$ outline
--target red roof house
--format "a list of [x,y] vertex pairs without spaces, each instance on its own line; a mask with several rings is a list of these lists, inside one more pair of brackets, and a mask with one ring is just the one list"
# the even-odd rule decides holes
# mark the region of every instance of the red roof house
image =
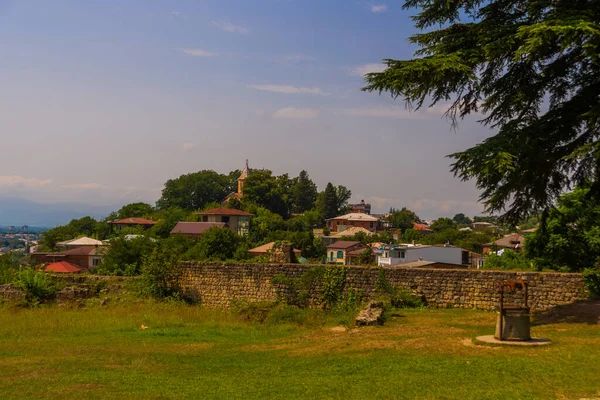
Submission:
[[249,230],[250,219],[253,215],[253,214],[240,210],[229,208],[222,208],[222,207],[196,213],[202,217],[202,222],[215,223],[224,223],[230,229],[239,235],[244,236],[248,234]]
[[142,218],[124,218],[126,219],[114,220],[109,223],[114,226],[117,231],[121,230],[128,227],[133,227],[140,226],[144,228],[149,228],[155,225],[158,222]]
[[178,222],[171,232],[171,235],[181,235],[190,238],[199,238],[203,233],[212,228],[224,228],[226,224],[221,222]]
[[45,268],[45,272],[68,273],[77,273],[82,271],[83,270],[65,261],[61,261],[49,265]]

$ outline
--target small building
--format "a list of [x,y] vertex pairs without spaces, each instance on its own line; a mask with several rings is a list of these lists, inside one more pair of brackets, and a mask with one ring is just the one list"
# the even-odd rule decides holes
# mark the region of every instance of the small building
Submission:
[[435,262],[460,266],[469,266],[470,263],[469,252],[461,248],[447,245],[441,246],[435,246],[415,244],[399,244],[395,245],[386,245],[381,248],[381,253],[378,257],[377,264],[381,266],[399,265],[416,261],[424,261]]
[[474,230],[491,229],[493,229],[497,227],[493,224],[488,222],[473,222],[472,225],[471,225]]
[[413,223],[413,227],[412,229],[421,233],[423,233],[427,234],[432,232],[432,231],[428,225],[421,223],[415,223],[417,222]]
[[57,247],[72,248],[83,246],[102,246],[106,244],[101,241],[87,237],[78,238],[69,240],[57,243]]
[[342,240],[353,237],[358,234],[363,234],[367,236],[371,236],[375,234],[374,233],[364,228],[360,227],[353,227],[340,232],[338,232],[328,236],[320,235],[325,244],[329,245],[337,241]]
[[171,235],[179,235],[184,236],[190,238],[198,238],[205,232],[212,228],[225,228],[226,224],[223,222],[178,222],[176,226],[171,230]]
[[[276,242],[271,242],[261,246],[248,250],[248,254],[250,258],[254,258],[262,256],[266,256],[270,255],[272,249],[275,243]],[[295,256],[297,260],[300,259],[301,255],[301,250],[295,249],[294,247],[293,251]]]
[[371,213],[371,204],[367,203],[366,204],[364,200],[361,200],[361,202],[357,204],[352,204],[350,205],[351,209],[351,213],[360,213],[370,215]]
[[495,251],[505,249],[509,249],[515,252],[520,253],[523,249],[525,242],[525,236],[521,234],[514,233],[508,234],[501,238],[491,243],[483,244],[483,254],[489,254]]
[[240,210],[228,208],[217,208],[197,213],[201,217],[203,222],[224,223],[226,227],[230,229],[241,236],[246,236],[249,232],[250,220],[253,214]]
[[118,232],[126,228],[132,228],[141,227],[145,229],[148,229],[154,226],[158,222],[142,218],[124,218],[126,219],[114,220],[109,223],[115,228],[115,230]]
[[240,175],[238,179],[238,183],[237,192],[232,193],[227,196],[223,202],[224,205],[228,205],[231,200],[235,199],[240,200],[243,196],[243,191],[246,178],[250,175],[252,171],[249,167],[248,160],[246,160],[246,165],[244,169]]
[[82,269],[75,266],[65,261],[61,261],[59,262],[53,263],[47,266],[44,271],[46,272],[63,273],[78,273],[82,271]]
[[376,232],[381,229],[381,222],[378,218],[362,213],[350,213],[345,215],[329,219],[326,221],[331,233],[341,232],[354,227],[361,227],[371,232]]
[[66,262],[77,266],[82,269],[87,269],[98,266],[102,261],[106,253],[107,249],[105,246],[77,246],[60,252],[50,253],[31,253],[31,259],[37,263],[49,263]]
[[357,254],[348,254],[361,250],[358,254],[368,247],[361,242],[353,241],[338,241],[328,246],[327,247],[327,263],[332,263],[337,264],[348,265],[351,260]]

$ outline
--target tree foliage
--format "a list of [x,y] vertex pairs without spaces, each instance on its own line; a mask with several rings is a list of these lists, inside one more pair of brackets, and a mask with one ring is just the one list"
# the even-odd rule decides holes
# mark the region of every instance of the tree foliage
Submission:
[[117,211],[117,219],[133,218],[135,217],[139,218],[141,217],[145,217],[153,213],[154,207],[146,203],[140,202],[135,202],[137,203],[132,203],[124,206]]
[[314,209],[317,196],[317,186],[309,177],[308,173],[304,170],[302,170],[297,178],[295,178],[291,189],[292,211],[295,213],[302,213]]
[[399,229],[403,232],[408,229],[412,229],[415,223],[421,221],[417,214],[404,207],[399,211],[394,210],[389,217],[389,221],[394,229]]
[[244,193],[243,202],[247,204],[252,203],[265,208],[284,217],[288,216],[289,210],[288,200],[290,183],[286,174],[280,177],[273,175],[272,171],[263,169],[261,170],[253,170],[251,174],[246,178],[244,186]]
[[426,103],[451,102],[446,114],[455,124],[459,119],[476,112],[483,112],[482,124],[498,129],[496,134],[470,149],[450,155],[455,160],[451,170],[463,180],[475,179],[487,212],[503,212],[503,219],[514,224],[550,208],[566,187],[591,180],[592,194],[600,192],[600,145],[598,141],[600,122],[600,2],[585,0],[494,0],[486,2],[475,0],[406,0],[404,9],[417,8],[420,12],[413,18],[417,28],[424,31],[408,39],[419,48],[412,60],[385,60],[388,69],[380,73],[367,74],[365,91],[389,92],[393,97],[401,97],[409,107],[418,108]]
[[600,262],[600,204],[588,195],[590,189],[578,188],[572,192],[559,197],[557,207],[549,212],[545,225],[541,226],[535,233],[527,235],[526,245],[527,255],[535,261],[539,268],[547,268],[558,269],[565,266],[571,271],[577,271],[597,266]]
[[178,178],[168,180],[165,184],[161,197],[157,203],[157,207],[161,209],[167,209],[173,207],[177,207],[186,210],[195,210],[202,209],[207,203],[214,202],[221,202],[231,193],[237,190],[237,186],[232,179],[232,173],[228,175],[223,175],[211,170],[203,170],[198,172],[182,175]]

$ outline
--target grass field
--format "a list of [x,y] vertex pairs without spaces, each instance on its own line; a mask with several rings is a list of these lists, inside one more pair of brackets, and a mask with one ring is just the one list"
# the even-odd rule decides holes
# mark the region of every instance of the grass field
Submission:
[[305,325],[243,322],[236,314],[179,305],[142,302],[80,309],[57,308],[21,309],[0,307],[0,398],[75,398],[79,399],[146,398],[304,398],[535,399],[565,399],[600,398],[600,328],[598,324],[574,323],[548,323],[533,327],[534,336],[550,338],[555,344],[545,348],[505,348],[474,346],[472,337],[493,333],[494,313],[471,310],[403,310],[395,312],[384,326],[348,330],[337,325],[334,319],[312,311]]

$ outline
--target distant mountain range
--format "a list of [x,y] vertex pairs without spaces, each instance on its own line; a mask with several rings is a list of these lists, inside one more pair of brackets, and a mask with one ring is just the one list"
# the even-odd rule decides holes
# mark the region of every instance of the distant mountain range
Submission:
[[121,205],[103,206],[97,206],[75,203],[65,203],[45,204],[19,198],[0,198],[0,226],[19,226],[26,225],[38,227],[52,227],[68,223],[71,219],[78,218],[85,216],[91,216],[95,218],[104,218],[111,212],[119,209]]

